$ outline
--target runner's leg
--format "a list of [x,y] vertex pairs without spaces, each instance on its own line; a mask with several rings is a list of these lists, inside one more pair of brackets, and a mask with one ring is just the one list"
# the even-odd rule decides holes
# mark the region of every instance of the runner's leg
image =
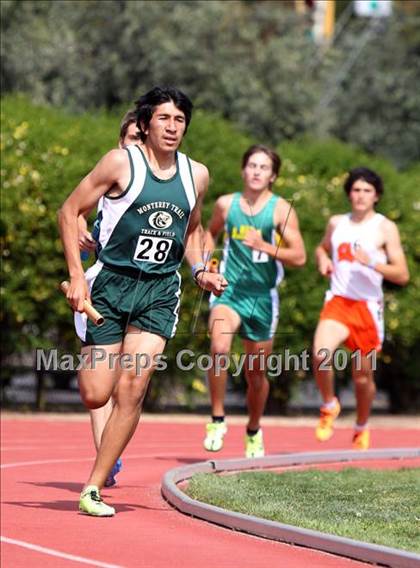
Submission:
[[272,352],[273,344],[273,340],[271,340],[257,342],[248,340],[244,340],[246,354],[245,375],[247,383],[248,430],[255,431],[259,429],[260,425],[260,420],[264,412],[265,407],[269,392],[269,382],[267,378],[265,369],[267,358]]
[[313,369],[318,387],[320,391],[324,403],[329,403],[333,401],[334,397],[334,371],[332,365],[332,360],[335,350],[349,337],[349,329],[343,324],[337,321],[328,319],[324,319],[319,322],[315,333],[313,349]]
[[376,388],[372,366],[372,357],[361,356],[360,360],[352,359],[352,375],[354,383],[357,408],[357,415],[356,424],[360,426],[366,424],[369,418],[372,403],[376,393]]
[[239,315],[231,308],[225,305],[217,305],[211,310],[209,322],[209,327],[211,338],[211,353],[213,360],[212,368],[208,372],[208,376],[211,400],[212,412],[212,416],[224,416],[224,403],[227,378],[228,374],[227,370],[220,370],[219,376],[215,374],[215,370],[214,359],[216,355],[222,355],[229,356],[234,335],[239,328],[241,321]]
[[121,352],[130,356],[134,362],[137,354],[146,354],[150,357],[151,367],[136,370],[136,368],[121,368],[115,391],[115,403],[110,417],[105,427],[96,460],[87,485],[93,485],[100,488],[104,485],[106,478],[114,463],[122,453],[135,431],[140,417],[142,405],[149,381],[155,366],[154,362],[156,356],[162,353],[166,343],[166,339],[158,335],[142,331],[130,325],[126,336],[125,336]]
[[112,412],[113,404],[112,395],[105,405],[99,408],[90,410],[90,415],[91,425],[95,446],[96,450],[98,450],[100,445],[101,440],[103,431],[108,420]]

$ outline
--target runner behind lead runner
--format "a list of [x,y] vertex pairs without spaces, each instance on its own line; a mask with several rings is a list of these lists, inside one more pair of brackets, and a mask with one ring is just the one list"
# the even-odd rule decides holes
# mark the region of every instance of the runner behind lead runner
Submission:
[[350,213],[334,216],[329,220],[324,238],[316,250],[316,258],[319,272],[330,279],[330,287],[326,294],[325,302],[315,334],[313,349],[313,366],[316,379],[323,401],[320,411],[320,418],[315,434],[320,443],[326,441],[333,435],[333,424],[340,412],[340,405],[334,391],[333,353],[342,344],[346,345],[356,356],[352,357],[352,375],[355,389],[357,414],[352,441],[353,450],[367,450],[371,444],[368,423],[371,407],[376,391],[372,355],[381,349],[384,334],[382,282],[384,278],[396,284],[405,285],[409,280],[409,273],[397,226],[383,215],[375,211],[375,207],[383,193],[383,181],[377,173],[367,168],[356,168],[350,171],[344,185],[351,207]]
[[[212,297],[209,324],[211,339],[211,353],[214,361],[216,356],[226,356],[230,353],[234,334],[240,333],[246,354],[245,369],[247,392],[248,420],[245,438],[245,456],[250,457],[264,456],[263,434],[260,425],[269,391],[269,383],[265,373],[267,357],[273,352],[273,336],[278,324],[279,302],[277,287],[284,275],[283,265],[294,267],[302,266],[306,259],[304,244],[300,233],[296,212],[288,201],[272,192],[272,187],[280,169],[281,161],[277,153],[264,145],[254,145],[245,152],[242,159],[243,188],[241,192],[221,196],[216,203],[206,236],[206,247],[212,252],[219,234],[225,230],[223,257],[221,272],[229,282],[229,288],[221,298]],[[214,363],[208,374],[211,398],[212,420],[206,425],[205,450],[218,452],[223,446],[223,439],[227,431],[224,404],[227,376],[227,370],[216,375],[216,367]]]

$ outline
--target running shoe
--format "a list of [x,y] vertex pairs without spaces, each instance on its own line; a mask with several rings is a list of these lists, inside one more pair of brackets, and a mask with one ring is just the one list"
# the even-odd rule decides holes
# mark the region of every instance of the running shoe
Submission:
[[110,487],[114,486],[117,482],[115,478],[116,475],[121,471],[122,467],[122,462],[121,458],[118,458],[118,459],[115,463],[110,473],[105,482],[104,486],[106,487]]
[[322,442],[328,440],[332,437],[333,433],[333,425],[334,421],[338,416],[340,412],[341,408],[339,402],[337,398],[334,399],[335,403],[334,408],[330,409],[324,408],[326,407],[321,407],[320,412],[320,416],[319,423],[316,429],[315,435],[317,440]]
[[353,437],[352,444],[352,448],[356,450],[365,450],[369,449],[370,443],[370,433],[368,429],[364,429],[366,430],[359,431],[355,431]]
[[261,427],[255,435],[250,435],[246,434],[245,439],[245,456],[248,458],[254,458],[263,457],[265,454],[263,438]]
[[225,422],[211,422],[206,425],[206,436],[203,443],[205,450],[215,452],[221,450],[223,446],[223,439],[227,431],[227,427]]
[[102,501],[98,487],[93,485],[90,485],[83,490],[80,496],[79,509],[82,513],[93,516],[104,517],[115,516],[115,509],[112,507],[107,505]]

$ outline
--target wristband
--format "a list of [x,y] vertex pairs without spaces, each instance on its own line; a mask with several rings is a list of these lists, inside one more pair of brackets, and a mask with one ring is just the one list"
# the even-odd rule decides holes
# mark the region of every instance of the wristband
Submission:
[[200,268],[195,272],[194,279],[197,284],[198,282],[198,278],[201,273],[206,272],[207,272],[207,270],[204,266],[204,268]]
[[206,269],[205,265],[203,262],[199,262],[194,265],[193,265],[191,269],[193,278],[195,279],[198,272]]

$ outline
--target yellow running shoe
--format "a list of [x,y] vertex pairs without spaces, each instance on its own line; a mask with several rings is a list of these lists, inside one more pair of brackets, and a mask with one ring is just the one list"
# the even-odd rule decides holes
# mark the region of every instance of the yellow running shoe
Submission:
[[83,513],[93,516],[104,517],[115,516],[115,509],[112,507],[107,505],[102,501],[98,487],[92,485],[87,487],[82,492],[80,496],[79,506],[79,510]]
[[245,439],[245,456],[248,458],[254,458],[263,457],[265,454],[263,438],[261,427],[255,435],[250,435],[246,434]]
[[333,425],[334,421],[338,416],[340,412],[341,408],[339,402],[337,398],[334,398],[335,404],[334,408],[330,409],[324,408],[326,407],[321,407],[320,412],[320,416],[319,423],[316,429],[315,435],[317,440],[322,442],[328,440],[332,437],[333,433]]
[[359,431],[355,431],[354,434],[352,442],[352,448],[356,450],[365,450],[369,449],[370,443],[370,433],[368,429],[364,429],[366,430]]
[[206,425],[206,436],[203,443],[204,447],[207,451],[211,451],[215,452],[221,450],[223,446],[223,439],[227,431],[227,427],[225,422],[211,422]]

